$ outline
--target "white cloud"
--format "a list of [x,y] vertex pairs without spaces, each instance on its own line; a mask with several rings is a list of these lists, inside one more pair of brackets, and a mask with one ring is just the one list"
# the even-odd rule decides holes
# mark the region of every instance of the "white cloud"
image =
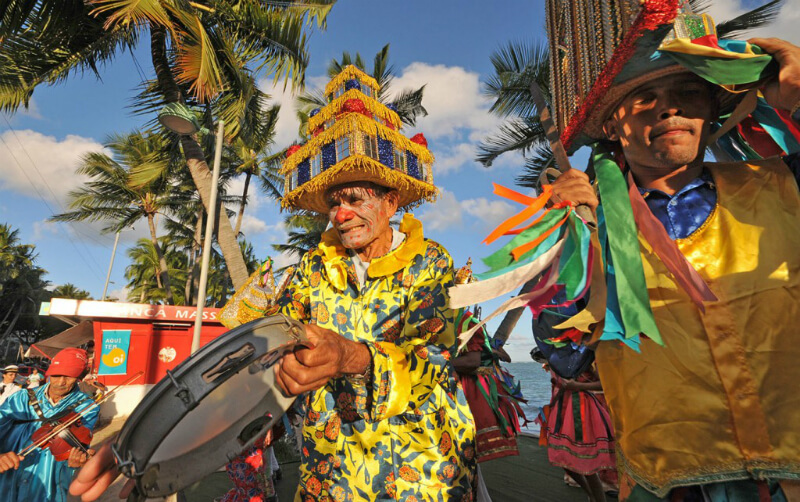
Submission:
[[[275,82],[270,79],[264,79],[260,81],[259,86],[264,92],[270,95],[270,104],[279,104],[281,107],[277,124],[274,142],[274,150],[279,150],[286,147],[298,139],[298,134],[300,123],[296,114],[296,93],[293,92],[290,84],[284,87],[284,81]],[[307,78],[307,85],[309,89],[317,88],[318,78]],[[324,82],[320,85],[324,86]]]
[[[51,202],[56,202],[63,206],[68,192],[83,183],[87,178],[74,174],[82,156],[89,152],[103,150],[103,145],[92,139],[70,134],[61,140],[32,130],[4,131],[0,136],[3,145],[0,149],[0,189],[11,190],[35,198],[40,196]],[[53,207],[56,212],[62,207]]]
[[488,229],[494,228],[500,223],[516,213],[519,209],[504,201],[500,200],[489,201],[488,199],[482,197],[475,199],[468,199],[461,202],[461,206],[464,212],[483,222],[484,226]]
[[424,212],[419,215],[427,231],[440,230],[447,230],[454,227],[460,227],[462,224],[462,210],[461,206],[453,193],[449,191],[442,190],[435,203],[429,204]]
[[477,164],[474,159],[475,157],[475,148],[473,144],[465,143],[459,143],[452,146],[445,146],[437,148],[433,152],[436,158],[434,170],[435,175],[443,175],[448,173],[457,171],[467,164]]
[[434,65],[418,62],[414,62],[403,69],[400,75],[391,84],[395,92],[411,88],[416,89],[425,84],[423,105],[428,112],[428,116],[419,118],[417,122],[417,128],[423,131],[426,136],[434,139],[451,137],[460,132],[465,132],[470,137],[489,131],[498,123],[498,119],[487,113],[491,102],[480,93],[480,75],[457,66]]
[[502,200],[491,201],[483,197],[459,201],[453,192],[442,190],[436,202],[428,206],[427,210],[419,215],[427,231],[442,230],[448,230],[462,227],[465,216],[469,217],[471,221],[480,223],[484,229],[491,229],[518,211],[520,209]]
[[273,257],[273,266],[274,270],[278,270],[290,265],[294,265],[299,261],[297,257],[291,254],[285,253],[281,253]]
[[265,232],[269,229],[269,227],[266,222],[245,212],[242,219],[241,231],[248,239],[253,235]]
[[59,235],[61,232],[58,223],[46,221],[37,221],[33,223],[33,240],[38,241],[42,239],[46,234],[53,235]]
[[[108,291],[106,297],[106,301],[115,300],[121,302],[127,302],[130,291],[126,286],[122,286],[124,287],[112,289]],[[100,291],[100,295],[102,295],[102,291]],[[100,296],[96,299],[99,300]]]
[[[797,34],[797,26],[800,25],[800,10],[793,8],[792,2],[784,2],[779,15],[775,21],[761,28],[754,30],[749,30],[743,38],[760,37],[774,37],[783,39],[791,42],[797,45],[800,41]],[[751,9],[751,6],[744,7],[742,0],[737,1],[717,2],[712,2],[707,11],[713,18],[716,23],[732,19],[741,14]],[[737,38],[742,38],[740,34]]]

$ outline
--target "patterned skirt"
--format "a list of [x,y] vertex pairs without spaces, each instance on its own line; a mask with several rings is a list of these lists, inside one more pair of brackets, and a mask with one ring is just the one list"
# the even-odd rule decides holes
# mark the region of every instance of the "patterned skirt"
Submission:
[[[487,387],[482,381],[487,378],[494,378],[490,375],[478,375],[474,376],[461,376],[460,381],[475,421],[476,431],[477,456],[478,462],[482,462],[506,456],[519,455],[516,436],[520,429],[518,414],[513,398],[506,395],[500,384],[496,385],[499,404],[495,410],[484,396],[484,392],[488,392]],[[477,386],[484,385],[483,391]]]
[[564,390],[556,395],[548,408],[546,424],[546,440],[548,448],[548,457],[551,464],[584,475],[590,475],[605,470],[616,469],[614,436],[609,413],[603,401],[590,392]]

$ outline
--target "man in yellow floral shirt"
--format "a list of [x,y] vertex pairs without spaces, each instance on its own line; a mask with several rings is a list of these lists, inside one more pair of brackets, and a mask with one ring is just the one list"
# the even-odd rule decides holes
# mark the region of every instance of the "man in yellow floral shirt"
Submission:
[[305,255],[279,304],[282,313],[307,323],[307,335],[315,346],[284,357],[276,368],[276,378],[287,395],[307,393],[300,484],[296,500],[472,500],[472,483],[475,469],[474,428],[472,418],[449,361],[456,343],[452,311],[447,308],[447,290],[453,283],[452,259],[441,245],[423,238],[421,223],[406,213],[398,231],[391,228],[388,222],[397,209],[398,193],[363,181],[329,189],[327,198],[332,228],[325,233],[318,248]]
[[[270,287],[256,292],[253,302],[246,301],[251,283],[260,287],[262,281],[250,281],[232,300],[230,326],[279,312],[305,323],[312,346],[284,356],[275,367],[276,380],[286,395],[305,395],[302,459],[296,502],[330,502],[387,500],[472,502],[475,471],[475,424],[450,362],[456,348],[454,313],[448,307],[448,288],[454,284],[452,259],[441,245],[423,238],[421,223],[406,213],[397,231],[390,227],[390,218],[401,208],[410,208],[436,195],[432,171],[433,158],[422,133],[408,139],[398,131],[402,124],[397,113],[376,100],[380,84],[354,66],[348,66],[326,86],[327,106],[310,114],[308,143],[289,147],[282,171],[286,178],[283,206],[329,215],[332,228],[325,232],[318,247],[304,255],[290,282],[272,308],[262,310],[257,304],[272,302]],[[73,491],[91,499],[114,479],[104,470],[112,460],[107,448],[73,483]]]

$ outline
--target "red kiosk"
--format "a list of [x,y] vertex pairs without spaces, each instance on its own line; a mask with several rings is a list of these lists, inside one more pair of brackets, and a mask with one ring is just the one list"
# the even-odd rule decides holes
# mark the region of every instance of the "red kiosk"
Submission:
[[[121,390],[101,407],[101,415],[107,418],[129,414],[149,389],[172,369],[190,355],[196,307],[140,304],[53,298],[49,304],[43,303],[40,314],[60,318],[74,327],[41,343],[57,346],[60,338],[69,339],[71,346],[80,345],[76,340],[76,332],[84,333],[82,344],[94,339],[95,355],[91,370],[98,375],[98,381],[110,387],[116,386],[138,371],[142,371],[145,375],[133,384]],[[204,345],[228,330],[218,320],[219,308],[204,308],[200,344]]]

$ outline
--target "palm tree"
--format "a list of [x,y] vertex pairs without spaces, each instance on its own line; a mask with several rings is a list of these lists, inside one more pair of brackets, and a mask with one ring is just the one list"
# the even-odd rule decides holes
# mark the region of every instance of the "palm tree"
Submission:
[[53,297],[58,298],[66,298],[84,300],[82,299],[91,300],[91,294],[87,291],[81,289],[71,283],[65,283],[54,288],[52,292]]
[[[125,271],[125,277],[128,281],[127,286],[129,300],[141,303],[157,303],[162,302],[166,299],[165,290],[158,285],[158,279],[161,274],[161,260],[164,259],[168,264],[168,272],[173,282],[178,283],[185,279],[186,269],[186,256],[174,248],[169,241],[169,237],[161,237],[157,246],[147,239],[139,239],[136,245],[127,250],[127,254],[131,261]],[[185,299],[180,290],[176,290],[174,297],[175,305],[185,305]]]
[[[490,112],[507,119],[494,134],[489,136],[479,145],[476,160],[488,168],[500,156],[508,152],[520,152],[525,159],[525,164],[516,181],[521,186],[538,189],[538,179],[543,169],[555,162],[538,118],[538,112],[529,91],[530,82],[536,81],[545,96],[546,101],[550,102],[549,87],[549,58],[547,43],[510,42],[490,55],[494,72],[484,84],[484,93],[494,100]],[[717,24],[717,32],[720,37],[737,37],[748,30],[770,23],[779,13],[783,0],[774,0],[730,20]],[[690,0],[694,12],[702,12],[711,3],[703,0]]]
[[328,225],[328,219],[325,215],[321,215],[310,212],[298,212],[289,214],[285,217],[284,222],[288,234],[286,243],[272,245],[273,249],[279,252],[288,254],[295,257],[300,258],[308,251],[317,247],[321,239],[321,235],[326,229]]
[[137,131],[127,135],[112,135],[104,145],[113,152],[113,157],[101,152],[93,152],[85,155],[76,173],[91,177],[84,186],[69,193],[71,211],[53,216],[50,221],[108,221],[105,232],[116,232],[131,227],[142,218],[146,218],[150,234],[150,240],[159,259],[160,272],[157,276],[157,286],[164,289],[165,297],[169,304],[174,303],[167,263],[159,245],[155,220],[157,214],[168,212],[180,205],[171,195],[173,186],[166,177],[155,179],[147,185],[135,186],[130,184],[129,176],[132,166],[154,165],[156,170],[167,171],[165,166],[170,162],[165,153],[163,137],[153,135],[146,136]]
[[239,209],[234,230],[235,235],[239,236],[247,200],[250,183],[253,176],[266,181],[262,184],[265,191],[272,199],[277,199],[281,196],[278,169],[279,171],[283,152],[276,153],[270,153],[269,149],[274,144],[275,132],[280,106],[272,106],[265,109],[261,107],[248,115],[255,118],[256,123],[247,134],[241,134],[232,145],[232,149],[236,155],[237,161],[236,172],[245,174],[245,180]]
[[33,245],[24,244],[20,244],[19,233],[19,229],[14,229],[8,224],[0,224],[0,295],[2,295],[6,286],[12,281],[24,274],[24,270],[33,267],[33,262],[35,258]]
[[[306,51],[306,28],[315,22],[321,29],[335,0],[282,1],[238,0],[194,2],[111,0],[33,0],[4,2],[0,9],[0,110],[12,112],[28,104],[37,85],[56,83],[79,71],[91,71],[99,76],[97,65],[113,61],[120,52],[134,49],[142,35],[149,35],[151,61],[156,75],[155,86],[160,97],[159,103],[205,104],[221,95],[228,96],[227,107],[218,116],[226,120],[226,135],[234,138],[241,126],[240,121],[230,120],[248,106],[247,79],[241,79],[242,68],[290,79],[294,86],[302,86],[308,58]],[[208,208],[211,176],[203,151],[195,136],[180,136],[180,141],[187,164],[204,205]],[[218,227],[219,239],[234,284],[243,284],[248,275],[228,216],[222,213]]]
[[0,341],[12,333],[22,318],[30,319],[34,325],[38,323],[38,304],[47,294],[45,289],[48,283],[43,277],[46,271],[35,264],[36,257],[34,245],[20,243],[19,232],[8,224],[0,224],[0,331]]

